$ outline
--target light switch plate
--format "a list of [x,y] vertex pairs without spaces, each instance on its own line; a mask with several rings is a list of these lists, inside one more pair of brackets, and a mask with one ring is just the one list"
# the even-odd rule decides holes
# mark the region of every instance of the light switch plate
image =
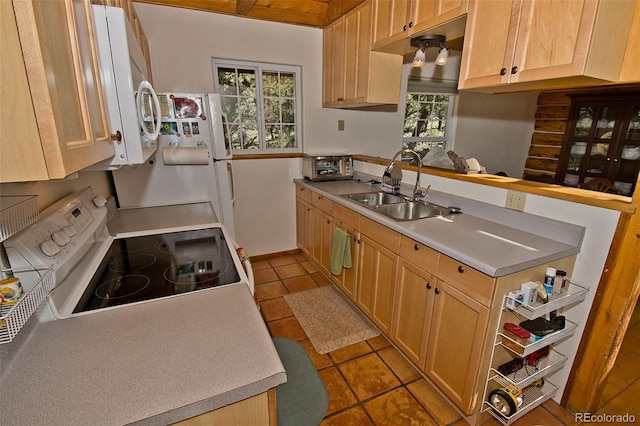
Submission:
[[515,210],[520,211],[524,211],[525,204],[526,200],[526,193],[521,192],[512,190],[508,190],[505,207]]

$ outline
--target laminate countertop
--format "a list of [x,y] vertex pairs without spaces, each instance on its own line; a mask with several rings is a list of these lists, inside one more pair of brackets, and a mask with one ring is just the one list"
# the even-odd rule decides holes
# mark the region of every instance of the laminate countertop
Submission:
[[[352,180],[315,182],[296,178],[295,183],[347,207],[396,231],[430,247],[491,277],[499,277],[544,264],[579,253],[584,233],[583,227],[537,216],[435,191],[429,191],[426,201],[443,206],[458,206],[463,213],[411,221],[398,221],[371,210],[342,196],[346,194],[380,191],[380,185],[365,182],[362,178]],[[413,187],[402,185],[401,194],[411,194]]]
[[1,425],[112,425],[139,424],[164,425],[195,416],[264,392],[286,381],[286,373],[247,285],[240,283],[153,301],[50,322],[36,323],[32,330],[20,330],[26,340],[19,348],[16,341],[0,347],[2,351],[19,350],[11,366],[3,373],[0,419]]

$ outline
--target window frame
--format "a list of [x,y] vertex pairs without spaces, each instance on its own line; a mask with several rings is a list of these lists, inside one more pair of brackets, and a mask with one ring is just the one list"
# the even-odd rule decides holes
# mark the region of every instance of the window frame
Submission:
[[[457,93],[453,93],[433,91],[406,91],[404,98],[403,125],[402,127],[403,133],[401,144],[402,149],[407,148],[407,142],[438,142],[444,140],[445,145],[444,148],[445,151],[453,150],[454,146],[455,122],[455,112]],[[407,97],[415,95],[448,96],[448,101],[445,133],[444,137],[404,137],[404,130],[406,122],[407,104]]]
[[[239,155],[246,154],[268,154],[303,153],[302,140],[302,92],[301,94],[302,67],[298,65],[289,65],[222,59],[212,59],[214,86],[214,92],[221,94],[221,99],[225,97],[220,90],[218,71],[219,68],[232,68],[238,70],[254,70],[256,77],[255,81],[257,113],[256,122],[258,128],[259,148],[244,148],[240,149],[232,148],[232,152]],[[295,104],[294,112],[295,116],[294,122],[295,140],[296,147],[290,148],[266,148],[266,130],[264,104],[266,96],[265,95],[262,80],[262,72],[277,72],[292,73],[294,76],[294,92],[293,97]],[[234,123],[228,116],[230,126]]]

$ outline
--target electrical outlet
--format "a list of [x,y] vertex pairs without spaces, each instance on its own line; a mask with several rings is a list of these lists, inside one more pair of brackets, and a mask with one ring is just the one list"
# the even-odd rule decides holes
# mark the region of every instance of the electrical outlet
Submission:
[[526,193],[521,192],[512,190],[508,190],[505,207],[515,210],[520,211],[524,211],[524,208],[526,200]]
[[345,129],[345,121],[343,120],[338,120],[338,131],[344,131]]

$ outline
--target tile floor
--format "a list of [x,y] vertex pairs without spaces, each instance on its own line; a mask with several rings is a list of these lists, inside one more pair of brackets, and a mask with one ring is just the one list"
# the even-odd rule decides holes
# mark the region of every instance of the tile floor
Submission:
[[[326,354],[317,353],[283,297],[285,294],[331,284],[328,278],[319,271],[303,253],[261,259],[253,262],[257,296],[260,300],[261,312],[273,337],[286,337],[297,341],[306,349],[327,389],[329,396],[329,407],[322,426],[375,425],[379,426],[396,425],[468,425],[467,421],[454,409],[382,335]],[[542,425],[549,426],[574,424],[573,416],[553,401],[549,401],[517,421],[515,425]],[[487,426],[500,425],[492,419],[483,424]]]

